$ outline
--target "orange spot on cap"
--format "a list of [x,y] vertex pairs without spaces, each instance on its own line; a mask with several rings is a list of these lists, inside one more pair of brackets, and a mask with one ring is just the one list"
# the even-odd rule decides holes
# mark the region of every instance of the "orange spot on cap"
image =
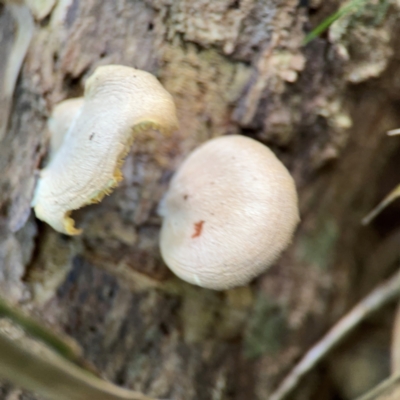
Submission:
[[194,232],[191,238],[195,238],[200,236],[202,232],[204,223],[205,221],[202,220],[194,224]]

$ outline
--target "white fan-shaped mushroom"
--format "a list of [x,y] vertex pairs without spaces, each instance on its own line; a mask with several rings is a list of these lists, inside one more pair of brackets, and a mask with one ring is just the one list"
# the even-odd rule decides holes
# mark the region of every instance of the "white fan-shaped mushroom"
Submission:
[[237,135],[216,138],[207,142],[194,151],[183,163],[172,180],[160,211],[164,218],[162,225],[160,243],[162,257],[171,270],[183,280],[203,287],[220,290],[246,284],[273,263],[290,242],[299,219],[296,188],[293,180],[286,168],[267,147],[252,139]]
[[[177,128],[176,110],[172,97],[151,73],[120,65],[99,66],[86,82],[83,104],[75,108],[76,115],[61,144],[59,149],[46,167],[41,172],[32,203],[37,217],[46,222],[59,232],[71,235],[79,234],[81,231],[75,228],[73,219],[69,216],[71,212],[88,204],[97,202],[112,191],[122,179],[120,168],[124,158],[130,149],[136,132],[152,128],[168,132]],[[65,132],[65,124],[61,123],[57,129]]]
[[51,135],[50,139],[49,160],[51,160],[60,148],[67,132],[72,126],[74,121],[79,115],[82,110],[84,102],[84,98],[82,97],[64,100],[55,106],[49,119],[47,125]]

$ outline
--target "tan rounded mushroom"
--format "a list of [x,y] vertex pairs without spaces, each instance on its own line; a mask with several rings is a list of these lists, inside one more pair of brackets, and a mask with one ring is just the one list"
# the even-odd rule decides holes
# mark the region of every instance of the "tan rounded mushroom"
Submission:
[[119,65],[100,66],[86,82],[83,106],[74,120],[59,149],[46,168],[41,171],[40,176],[32,203],[36,216],[50,225],[57,231],[71,235],[79,234],[81,230],[75,229],[73,219],[69,216],[71,211],[99,201],[115,187],[122,178],[120,168],[123,160],[130,149],[135,133],[152,128],[165,132],[176,129],[178,125],[175,106],[172,97],[151,73]]
[[160,213],[163,217],[160,241],[161,254],[166,264],[177,276],[190,283],[211,289],[222,290],[246,284],[273,263],[290,242],[294,231],[299,221],[297,193],[293,179],[285,167],[267,147],[252,139],[236,135],[216,138],[207,142],[194,151],[183,163],[171,181],[169,189],[160,207]]

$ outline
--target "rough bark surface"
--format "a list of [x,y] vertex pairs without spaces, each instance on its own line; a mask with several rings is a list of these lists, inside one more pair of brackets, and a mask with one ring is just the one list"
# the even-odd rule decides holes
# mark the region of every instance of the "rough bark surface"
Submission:
[[[369,228],[361,227],[360,220],[399,181],[400,138],[386,138],[384,132],[400,126],[399,104],[400,100],[400,2],[393,0],[367,2],[359,11],[336,22],[325,35],[302,47],[305,33],[340,6],[334,1],[221,0],[130,0],[105,1],[58,0],[46,16],[41,15],[16,88],[10,127],[0,149],[0,293],[46,323],[69,334],[82,346],[86,358],[109,380],[155,397],[179,400],[200,399],[266,399],[294,363],[339,317],[396,267],[382,259],[370,259],[379,245],[395,231],[400,211],[398,204],[385,211]],[[190,286],[174,277],[161,260],[158,248],[160,219],[155,211],[173,172],[188,152],[211,137],[235,133],[249,135],[269,145],[293,173],[299,191],[302,222],[291,246],[279,262],[248,287],[219,293]],[[176,101],[181,129],[165,141],[141,140],[135,142],[123,168],[125,179],[117,189],[100,204],[84,208],[73,215],[84,232],[80,237],[66,238],[30,216],[24,225],[37,174],[47,148],[46,119],[55,103],[82,94],[83,83],[97,66],[112,63],[129,65],[155,73]],[[348,354],[361,358],[349,340],[321,367],[306,379],[293,398],[328,400],[350,398],[361,393],[343,381],[343,371],[351,371]],[[393,310],[388,310],[366,325],[366,333],[356,336],[357,345],[379,353],[383,360],[373,378],[384,376],[389,365],[388,346]],[[14,25],[5,5],[0,10],[0,73],[4,66],[13,39]],[[29,399],[33,397],[5,384],[0,391],[0,399]]]

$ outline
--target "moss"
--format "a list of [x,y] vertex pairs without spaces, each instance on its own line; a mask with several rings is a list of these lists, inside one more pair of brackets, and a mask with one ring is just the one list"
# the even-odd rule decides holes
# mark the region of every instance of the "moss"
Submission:
[[333,256],[339,233],[336,221],[329,217],[325,217],[320,219],[316,229],[307,235],[305,234],[301,239],[298,247],[299,251],[298,257],[305,263],[320,267],[320,268],[325,270],[329,268],[332,263]]
[[251,358],[255,358],[260,356],[265,353],[270,354],[274,354],[279,351],[283,343],[287,331],[286,320],[283,309],[277,304],[273,300],[269,299],[261,293],[256,300],[255,306],[251,317],[248,326],[244,341],[244,352],[246,357]]

